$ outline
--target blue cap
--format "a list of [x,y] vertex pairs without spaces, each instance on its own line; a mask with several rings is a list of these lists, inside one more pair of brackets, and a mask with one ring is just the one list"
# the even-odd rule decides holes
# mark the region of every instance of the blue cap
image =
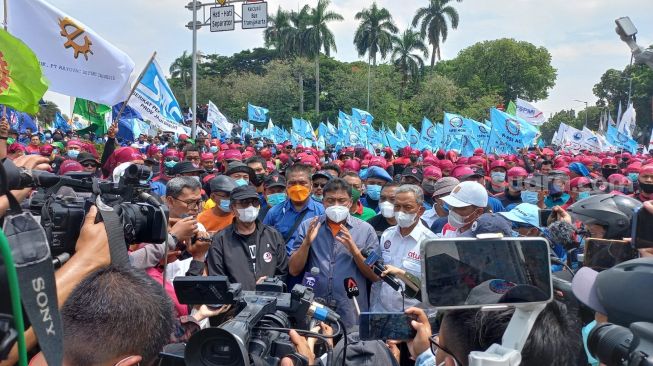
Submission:
[[499,214],[506,218],[508,220],[515,222],[532,225],[533,226],[539,228],[539,207],[536,205],[528,203],[521,203],[508,212],[500,212]]
[[586,177],[590,175],[589,171],[585,165],[579,162],[572,162],[568,167],[569,170],[584,177]]
[[501,233],[505,237],[511,237],[512,233],[512,227],[509,221],[495,213],[485,213],[478,217],[472,224],[469,230],[465,232],[460,236],[465,237],[475,237],[480,234],[492,234]]
[[373,166],[368,168],[366,173],[365,176],[363,176],[360,178],[367,179],[371,178],[384,180],[387,182],[392,182],[392,178],[386,170],[376,166]]

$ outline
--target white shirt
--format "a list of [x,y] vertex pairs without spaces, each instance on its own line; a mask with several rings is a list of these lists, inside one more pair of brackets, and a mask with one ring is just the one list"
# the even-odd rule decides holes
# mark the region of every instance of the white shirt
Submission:
[[[394,266],[402,269],[418,277],[421,277],[420,249],[420,245],[423,240],[436,238],[436,235],[420,221],[406,237],[401,235],[399,226],[393,226],[385,230],[380,239],[380,246],[385,264]],[[403,311],[401,293],[395,290],[383,281],[379,281],[372,284],[370,302],[371,306],[370,311],[381,312],[396,312]],[[404,304],[406,308],[413,306],[418,306],[421,302],[416,299],[410,299],[406,298]]]
[[434,207],[432,207],[424,212],[421,217],[421,219],[425,222],[427,227],[430,227],[436,219],[440,218],[439,217]]
[[[178,276],[186,276],[186,272],[187,273],[193,258],[187,258],[183,260],[177,260],[173,262],[167,264],[166,269],[166,281],[171,282]],[[202,224],[198,222],[197,225],[198,231],[202,232],[206,232],[206,228]]]

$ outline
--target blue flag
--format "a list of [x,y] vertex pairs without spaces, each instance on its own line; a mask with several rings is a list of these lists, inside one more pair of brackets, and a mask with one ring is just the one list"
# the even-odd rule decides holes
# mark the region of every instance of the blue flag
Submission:
[[487,147],[488,151],[492,151],[492,149],[501,147],[504,144],[510,147],[513,153],[522,148],[532,146],[535,140],[539,135],[539,131],[533,126],[521,118],[507,114],[492,107],[490,114],[492,125],[492,133]]
[[314,140],[313,132],[311,124],[307,121],[302,119],[292,118],[292,126],[293,132],[298,134],[304,139]]
[[392,131],[386,131],[386,137],[387,143],[392,149],[396,151],[406,146],[407,146],[407,142],[405,140],[401,140],[396,137]]
[[59,129],[63,131],[65,133],[69,132],[71,130],[71,126],[68,123],[63,117],[60,112],[56,112],[55,117],[54,129]]
[[361,125],[365,126],[366,125],[372,125],[373,120],[374,118],[369,112],[355,108],[352,108],[352,119],[359,121]]
[[428,118],[424,117],[422,121],[421,131],[420,136],[420,149],[427,149],[432,151],[436,149],[440,146],[442,137],[442,124],[433,124]]
[[469,120],[473,131],[472,136],[476,143],[477,147],[486,148],[488,144],[490,136],[490,128],[484,124],[474,120]]
[[445,112],[443,129],[444,139],[443,146],[445,150],[455,150],[462,151],[463,147],[468,143],[467,137],[472,136],[473,132],[470,120],[465,120],[462,116]]
[[254,131],[252,124],[247,121],[243,120],[240,121],[241,129],[241,136],[244,140],[245,135],[248,134],[252,135]]
[[150,127],[148,123],[136,118],[123,118],[121,117],[118,122],[119,129],[118,130],[118,137],[124,140],[129,141],[135,141],[142,134],[148,134]]
[[264,123],[268,121],[268,118],[269,110],[265,108],[257,106],[251,105],[253,104],[248,103],[248,119],[249,121],[258,122],[262,122]]
[[608,142],[619,149],[626,150],[635,155],[638,145],[636,141],[630,138],[626,135],[618,131],[616,127],[609,125],[607,131],[606,137]]
[[409,125],[408,133],[407,135],[409,144],[411,148],[417,148],[419,147],[420,135],[418,131],[411,125]]
[[[38,127],[35,123],[32,117],[26,113],[17,111],[11,108],[7,107],[6,108],[7,118],[11,128],[21,133],[25,133],[26,129],[30,128],[33,133],[38,133]],[[0,105],[0,111],[4,109],[5,107]]]

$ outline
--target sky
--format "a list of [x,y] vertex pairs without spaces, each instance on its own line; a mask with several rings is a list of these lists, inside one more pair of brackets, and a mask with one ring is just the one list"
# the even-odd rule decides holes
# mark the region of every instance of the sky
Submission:
[[[549,98],[534,103],[548,116],[562,109],[582,109],[585,105],[574,100],[588,101],[591,106],[597,101],[591,90],[608,68],[622,69],[630,60],[629,48],[616,36],[614,20],[622,16],[629,16],[638,29],[638,43],[643,46],[653,45],[653,0],[465,0],[450,2],[458,11],[461,20],[458,29],[449,32],[449,36],[442,49],[442,59],[452,59],[463,49],[477,42],[502,38],[513,38],[546,47],[552,55],[552,64],[557,70],[556,86],[549,91]],[[95,0],[91,1],[69,0],[48,0],[51,4],[84,23],[132,57],[139,73],[155,50],[161,67],[166,70],[176,57],[192,49],[192,32],[184,27],[192,18],[192,13],[183,7],[189,2],[182,0]],[[211,33],[206,26],[198,31],[198,49],[207,54],[231,55],[242,50],[263,46],[263,29],[242,30],[237,23],[235,31]],[[344,21],[331,23],[330,27],[335,35],[337,51],[331,55],[340,61],[353,61],[359,59],[353,44],[353,35],[357,26],[354,16],[360,10],[371,5],[373,1],[332,0],[331,9],[344,16]],[[409,27],[416,10],[428,4],[428,0],[378,0],[377,4],[389,10],[400,30]],[[300,9],[305,3],[314,7],[318,0],[268,0],[268,11],[272,15],[280,5],[284,9]],[[44,98],[58,103],[63,113],[70,114],[69,97],[48,91]],[[240,4],[235,4],[236,12],[240,13]]]

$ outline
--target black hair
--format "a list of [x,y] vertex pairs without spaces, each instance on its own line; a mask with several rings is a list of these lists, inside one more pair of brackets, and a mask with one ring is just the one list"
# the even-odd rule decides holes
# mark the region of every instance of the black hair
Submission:
[[[565,305],[557,301],[553,301],[547,305],[537,318],[521,353],[522,359],[520,365],[527,366],[551,365],[576,366],[582,351],[582,339],[579,327],[569,316]],[[485,351],[494,343],[500,344],[504,333],[515,309],[500,311],[481,311],[477,309],[465,309],[446,312],[442,321],[446,334],[443,338],[446,342],[445,346],[466,366],[470,351]]]
[[185,155],[189,152],[200,152],[200,150],[197,146],[190,144],[186,144],[183,149],[184,156]]
[[341,173],[341,169],[337,164],[329,163],[331,164],[326,164],[322,166],[321,170],[332,170],[336,171],[339,176]]
[[296,163],[286,168],[285,173],[285,177],[288,178],[291,174],[296,173],[302,173],[307,175],[310,182],[313,171],[313,167],[306,164]]
[[341,178],[333,178],[327,182],[323,189],[323,194],[325,197],[328,192],[343,191],[347,193],[350,198],[352,197],[352,186],[343,179]]
[[358,173],[354,171],[346,171],[340,175],[340,178],[350,177],[354,177],[362,180]]
[[105,363],[119,356],[132,355],[142,355],[142,365],[153,364],[164,345],[168,343],[173,329],[173,305],[162,286],[142,271],[130,268],[124,269],[110,266],[92,273],[77,285],[61,309],[64,333],[64,357],[67,363],[77,365],[95,365]]
[[245,164],[248,165],[254,163],[260,163],[265,170],[266,168],[266,160],[259,156],[252,156],[245,161]]
[[402,185],[401,183],[392,181],[393,182],[388,182],[383,185],[382,186],[382,190],[386,188],[397,187],[398,187]]

